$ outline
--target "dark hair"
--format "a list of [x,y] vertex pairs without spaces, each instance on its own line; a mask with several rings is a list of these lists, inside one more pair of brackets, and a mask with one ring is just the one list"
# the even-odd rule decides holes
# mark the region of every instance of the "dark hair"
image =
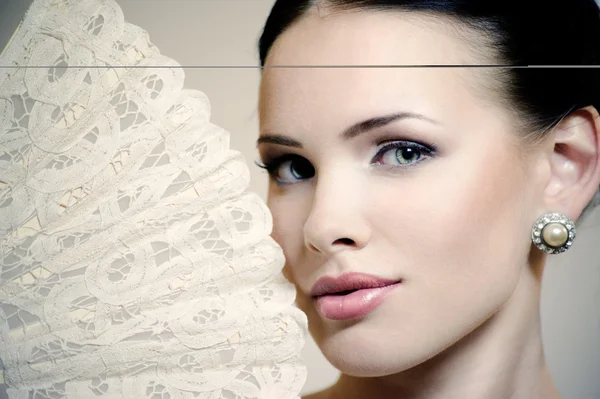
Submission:
[[[600,11],[595,0],[531,1],[493,0],[276,0],[259,41],[259,54],[262,67],[274,42],[288,28],[319,3],[332,9],[346,10],[350,9],[416,11],[444,16],[460,21],[466,26],[482,32],[488,43],[495,51],[496,65],[512,66],[508,68],[495,68],[490,71],[503,88],[501,97],[511,103],[523,123],[523,139],[532,143],[540,139],[563,118],[573,111],[591,105],[600,111],[600,69],[581,67],[600,64]],[[600,191],[583,213],[600,201]],[[580,66],[575,68],[540,66]]]

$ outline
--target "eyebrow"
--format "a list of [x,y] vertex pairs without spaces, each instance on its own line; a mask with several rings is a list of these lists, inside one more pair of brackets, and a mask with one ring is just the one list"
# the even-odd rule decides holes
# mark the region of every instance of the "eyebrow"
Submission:
[[[354,124],[345,130],[340,136],[342,139],[349,140],[369,131],[385,126],[393,122],[404,119],[417,119],[429,122],[436,125],[441,125],[441,123],[422,114],[411,112],[400,112],[392,114],[376,117]],[[302,143],[297,140],[287,136],[276,134],[266,134],[259,137],[257,141],[257,146],[267,143],[299,148],[303,148]]]

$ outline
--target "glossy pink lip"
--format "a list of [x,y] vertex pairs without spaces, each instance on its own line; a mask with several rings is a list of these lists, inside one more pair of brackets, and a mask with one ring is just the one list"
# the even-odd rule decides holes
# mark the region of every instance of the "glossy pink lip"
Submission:
[[351,272],[353,273],[345,273],[336,278],[328,276],[325,276],[319,279],[313,286],[310,293],[313,298],[337,293],[345,291],[385,287],[399,282],[402,280],[392,280],[364,273]]
[[337,278],[326,276],[319,279],[314,285],[311,290],[316,309],[323,317],[333,320],[347,320],[361,317],[372,311],[382,304],[387,296],[401,284],[402,280],[392,280],[363,273],[346,273]]
[[400,286],[400,282],[385,286],[384,287],[360,289],[351,293],[343,295],[338,295],[334,294],[315,297],[314,301],[316,309],[323,317],[333,320],[347,320],[361,317],[369,313],[381,305],[389,294]]

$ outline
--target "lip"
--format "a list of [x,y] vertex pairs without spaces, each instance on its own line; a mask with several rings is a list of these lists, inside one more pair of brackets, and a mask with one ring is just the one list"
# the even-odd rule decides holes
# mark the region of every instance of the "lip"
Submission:
[[[361,317],[369,313],[381,305],[389,293],[401,285],[402,280],[395,280],[385,279],[380,277],[362,273],[348,273],[336,278],[327,276],[320,279],[315,284],[311,291],[316,309],[323,317],[333,320],[346,320]],[[334,295],[342,291],[357,290],[343,295]]]
[[311,288],[310,294],[313,298],[345,291],[384,287],[401,282],[401,279],[397,280],[393,280],[365,273],[352,272],[350,273],[345,273],[336,278],[329,276],[325,276],[317,280],[317,281]]

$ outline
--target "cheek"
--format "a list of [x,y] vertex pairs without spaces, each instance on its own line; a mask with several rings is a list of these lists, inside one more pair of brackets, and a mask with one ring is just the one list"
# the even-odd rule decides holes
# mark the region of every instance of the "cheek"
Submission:
[[471,168],[465,168],[464,178],[445,188],[452,208],[448,209],[448,217],[440,216],[440,228],[446,233],[438,238],[438,244],[447,247],[453,259],[459,264],[461,260],[465,259],[466,277],[477,276],[481,279],[492,279],[496,276],[517,279],[521,266],[516,260],[516,253],[527,241],[528,230],[523,225],[526,203],[524,175],[517,160],[508,155],[515,151],[489,151],[474,159]]
[[523,223],[524,186],[525,182],[516,160],[508,159],[507,152],[491,151],[477,154],[473,152],[440,162],[438,166],[433,165],[417,178],[386,188],[380,187],[379,194],[385,189],[387,194],[371,198],[375,205],[370,220],[378,221],[375,229],[384,234],[384,238],[393,245],[399,265],[416,284],[424,284],[443,303],[458,305],[457,300],[462,300],[467,308],[475,298],[486,299],[488,303],[500,301],[509,296],[517,283],[522,265],[518,253],[528,248],[528,230]]
[[304,252],[304,241],[303,228],[307,213],[302,209],[306,206],[302,196],[297,193],[280,196],[270,194],[267,204],[273,216],[273,228],[272,237],[282,248],[286,259],[283,271],[284,278],[296,286],[296,297],[295,302],[299,309],[305,313],[309,321],[309,329],[313,337],[320,337],[323,333],[319,317],[310,297],[304,294],[298,284],[305,276],[311,272],[311,268],[303,262]]
[[285,277],[290,281],[295,283],[298,276],[297,269],[293,266],[298,264],[304,248],[304,242],[303,229],[305,217],[305,213],[302,208],[303,204],[302,198],[296,193],[290,193],[282,195],[272,193],[275,189],[271,186],[267,204],[273,218],[273,228],[271,236],[283,250],[286,260],[284,271]]

